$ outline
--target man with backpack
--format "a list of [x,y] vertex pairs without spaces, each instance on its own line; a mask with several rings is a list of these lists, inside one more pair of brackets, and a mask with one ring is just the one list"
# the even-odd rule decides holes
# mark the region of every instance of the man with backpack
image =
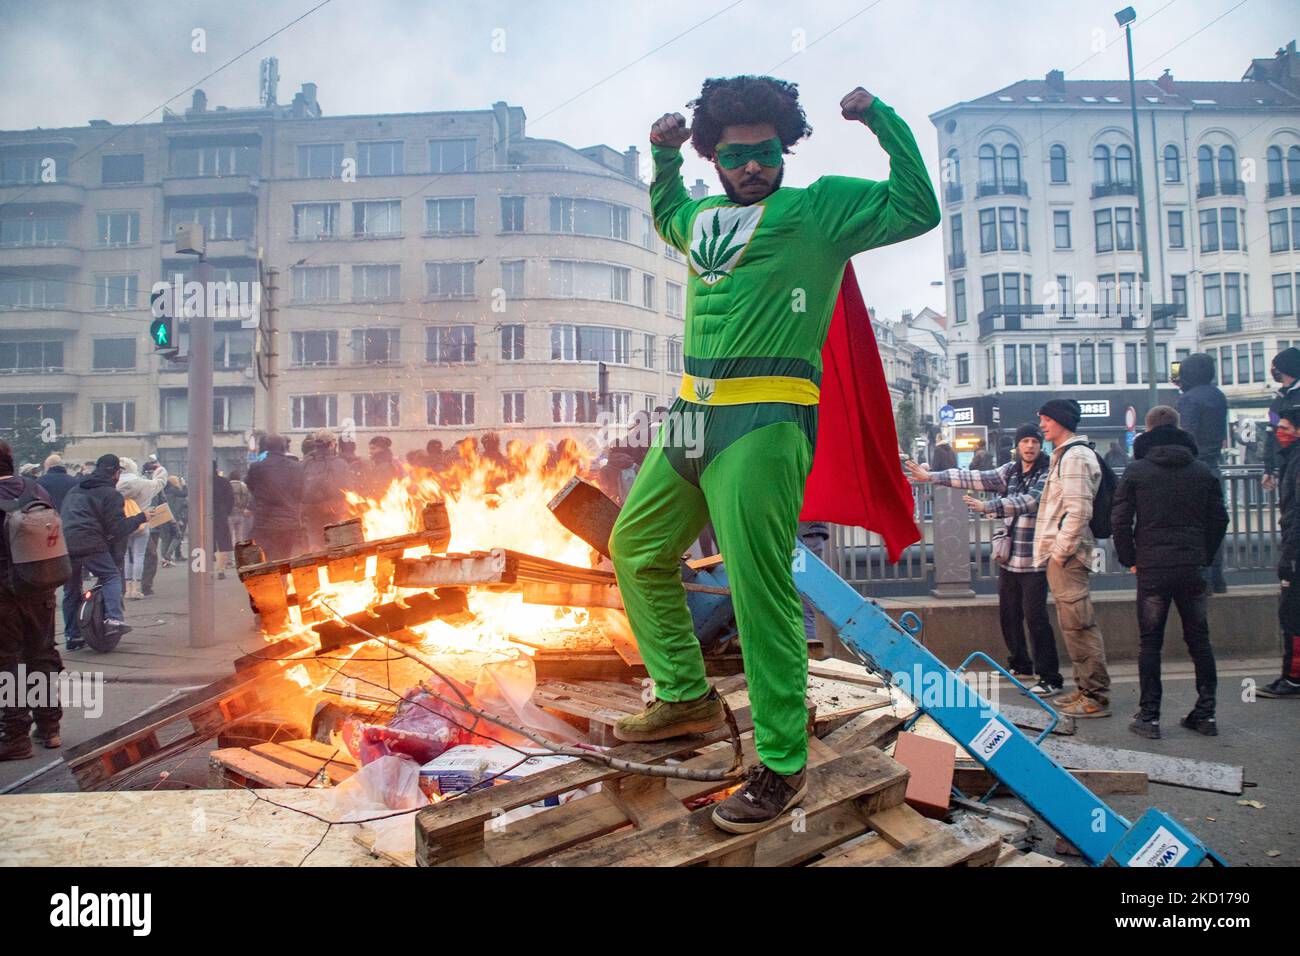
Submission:
[[1209,584],[1203,577],[1221,543],[1228,524],[1220,482],[1208,463],[1199,459],[1198,446],[1192,435],[1180,428],[1180,412],[1162,404],[1146,412],[1146,431],[1135,440],[1133,459],[1116,494],[1112,514],[1115,548],[1119,562],[1137,575],[1137,605],[1140,640],[1139,672],[1140,708],[1128,729],[1146,739],[1160,739],[1161,679],[1161,651],[1170,604],[1176,604],[1189,654],[1195,666],[1196,705],[1180,724],[1205,736],[1217,736],[1216,705],[1217,672],[1209,634],[1207,611]]
[[1073,667],[1076,690],[1054,698],[1058,712],[1079,718],[1110,717],[1109,700],[1110,677],[1106,665],[1103,637],[1097,624],[1088,581],[1098,531],[1109,537],[1109,520],[1115,477],[1084,435],[1076,434],[1082,412],[1079,403],[1072,399],[1052,399],[1039,409],[1040,429],[1053,448],[1035,522],[1034,567],[1046,569],[1048,583],[1056,603],[1058,618]]
[[[0,761],[31,758],[33,751],[31,729],[35,723],[37,741],[49,748],[60,747],[59,723],[63,714],[57,699],[58,674],[64,669],[54,638],[56,592],[61,576],[66,577],[69,564],[58,520],[49,495],[31,478],[16,476],[12,451],[8,444],[0,441],[0,515],[4,516],[0,537],[0,671],[20,698],[0,711]],[[32,690],[30,678],[36,674],[44,674],[45,698],[42,703],[28,698]],[[20,678],[20,666],[29,679]]]

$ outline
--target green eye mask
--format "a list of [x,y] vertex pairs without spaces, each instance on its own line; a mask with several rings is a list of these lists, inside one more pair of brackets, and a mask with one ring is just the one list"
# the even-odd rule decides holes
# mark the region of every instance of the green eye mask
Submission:
[[757,161],[761,166],[774,167],[780,166],[782,161],[782,149],[780,139],[775,136],[759,143],[751,144],[728,144],[718,147],[715,154],[719,165],[727,169],[743,167],[752,160]]

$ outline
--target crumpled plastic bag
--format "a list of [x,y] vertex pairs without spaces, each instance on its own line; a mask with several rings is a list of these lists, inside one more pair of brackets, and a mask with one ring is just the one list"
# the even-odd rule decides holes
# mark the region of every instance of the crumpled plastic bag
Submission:
[[[536,672],[532,657],[520,656],[513,659],[490,662],[482,666],[473,692],[480,708],[564,744],[584,743],[586,738],[572,726],[537,707],[531,700],[536,687]],[[504,728],[494,727],[486,732],[498,740],[497,731]],[[510,744],[514,740],[502,740]]]
[[[451,747],[473,741],[466,729],[475,718],[445,704],[420,686],[410,688],[399,703],[394,717],[385,725],[370,724],[357,722],[346,729],[343,736],[349,750],[364,766],[381,757],[398,754],[408,756],[422,766]],[[459,699],[454,689],[432,677],[428,683],[435,691],[450,699]],[[458,683],[460,690],[469,697],[469,687]]]
[[362,767],[354,774],[331,790],[334,796],[334,810],[344,822],[373,816],[384,811],[409,810],[426,805],[428,801],[419,787],[420,764],[404,756],[386,755],[378,758]]

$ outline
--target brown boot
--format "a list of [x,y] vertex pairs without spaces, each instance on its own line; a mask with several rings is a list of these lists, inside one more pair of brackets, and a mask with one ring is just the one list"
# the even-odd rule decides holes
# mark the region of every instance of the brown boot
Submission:
[[57,749],[61,747],[61,740],[60,731],[57,724],[52,727],[46,728],[37,727],[32,734],[32,740],[47,749]]
[[31,739],[26,736],[16,738],[0,739],[0,761],[19,760],[31,758],[33,754]]

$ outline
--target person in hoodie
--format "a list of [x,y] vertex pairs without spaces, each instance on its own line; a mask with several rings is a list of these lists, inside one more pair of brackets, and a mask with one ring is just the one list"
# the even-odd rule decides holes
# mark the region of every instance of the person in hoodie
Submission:
[[106,627],[120,636],[131,630],[124,622],[122,576],[113,555],[118,545],[146,524],[147,517],[143,512],[128,518],[125,514],[125,500],[117,488],[122,471],[117,455],[107,454],[99,458],[90,477],[82,480],[67,493],[59,513],[73,570],[65,587],[63,607],[66,646],[70,651],[85,646],[79,635],[76,619],[83,570],[92,573],[103,585]]
[[1300,404],[1300,348],[1290,347],[1277,353],[1271,362],[1271,376],[1280,386],[1268,409],[1269,427],[1264,443],[1263,458],[1265,473],[1262,484],[1264,488],[1271,491],[1278,487],[1280,464],[1279,456],[1280,446],[1277,435],[1277,427],[1281,413]]
[[1159,740],[1162,691],[1160,675],[1162,642],[1170,605],[1176,605],[1195,672],[1196,703],[1180,725],[1208,736],[1217,735],[1216,702],[1217,671],[1210,641],[1207,613],[1208,585],[1203,573],[1222,542],[1228,523],[1220,481],[1207,464],[1198,459],[1198,446],[1190,434],[1179,427],[1179,413],[1169,405],[1154,406],[1146,415],[1146,431],[1134,441],[1134,462],[1127,468],[1114,498],[1112,513],[1113,542],[1119,562],[1137,574],[1137,603],[1140,638],[1139,665],[1140,704],[1129,729],[1138,736]]
[[268,560],[283,560],[294,556],[301,551],[301,517],[303,486],[303,464],[287,453],[288,443],[284,436],[271,434],[264,437],[265,459],[250,465],[246,483],[253,497],[254,528],[252,537],[262,548]]
[[55,453],[48,456],[44,462],[44,475],[38,479],[38,483],[47,493],[56,510],[60,508],[68,490],[77,484],[79,479],[69,474],[60,455]]
[[[121,471],[117,487],[123,498],[134,503],[142,513],[151,511],[155,497],[167,486],[167,472],[160,464],[147,478],[132,458],[119,458]],[[126,586],[125,596],[130,599],[144,599],[142,584],[145,567],[145,558],[151,530],[143,524],[127,540],[126,557],[124,571]]]
[[[19,668],[23,667],[28,675],[43,674],[48,687],[56,686],[63,664],[55,645],[54,632],[55,592],[18,593],[9,588],[10,557],[7,538],[0,520],[0,669],[11,689],[25,689],[19,682]],[[37,741],[49,748],[60,747],[59,724],[63,714],[56,700],[45,700],[41,706],[27,706],[29,699],[25,694],[21,699],[7,701],[0,709],[0,761],[26,759],[33,755],[31,728],[35,724]],[[47,491],[29,477],[16,476],[12,450],[7,443],[0,441],[0,501],[14,501],[26,496],[51,504]]]
[[[1198,459],[1208,467],[1217,479],[1222,480],[1220,468],[1222,450],[1228,435],[1228,404],[1223,392],[1215,384],[1215,361],[1206,353],[1193,353],[1183,360],[1179,367],[1177,384],[1182,392],[1176,405],[1182,429],[1190,435],[1198,448]],[[1214,593],[1225,593],[1227,588],[1223,570],[1223,548],[1219,547],[1207,572]]]
[[1300,406],[1292,406],[1282,410],[1276,423],[1276,435],[1278,446],[1280,528],[1281,532],[1281,554],[1278,567],[1280,585],[1279,616],[1283,641],[1282,674],[1273,682],[1256,690],[1258,697],[1300,699],[1300,586],[1296,585],[1300,578],[1300,450]]
[[347,462],[336,451],[335,435],[327,429],[321,429],[312,436],[312,447],[302,465],[302,518],[309,552],[323,550],[325,546],[323,530],[325,526],[346,520],[349,513],[344,491],[354,486],[352,473]]

